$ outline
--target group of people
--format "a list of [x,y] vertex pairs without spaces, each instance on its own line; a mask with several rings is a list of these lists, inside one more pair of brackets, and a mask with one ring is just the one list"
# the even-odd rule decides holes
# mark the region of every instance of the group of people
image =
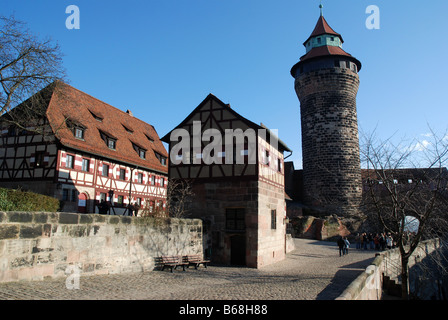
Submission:
[[[356,249],[363,250],[369,250],[383,251],[387,249],[395,248],[395,243],[393,238],[390,233],[357,233],[354,238],[356,245]],[[337,242],[339,249],[339,257],[347,254],[350,247],[350,243],[347,237],[344,236],[339,238]]]
[[366,233],[356,234],[355,239],[357,249],[383,251],[387,249],[391,249],[395,247],[394,240],[390,233]]
[[339,256],[342,256],[348,254],[348,251],[350,247],[350,243],[347,237],[340,237],[337,242],[339,249]]

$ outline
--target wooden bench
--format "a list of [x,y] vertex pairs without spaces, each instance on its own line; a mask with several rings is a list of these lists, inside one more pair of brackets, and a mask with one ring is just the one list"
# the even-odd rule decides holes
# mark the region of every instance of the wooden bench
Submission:
[[182,266],[183,270],[184,271],[185,271],[185,267],[188,266],[188,263],[183,262],[180,258],[179,256],[162,256],[162,271],[166,268],[170,268],[172,273],[178,266]]
[[202,263],[206,269],[207,267],[207,263],[211,262],[208,260],[204,260],[201,255],[197,254],[195,255],[188,255],[184,257],[184,261],[189,265],[187,266],[194,265],[196,270]]

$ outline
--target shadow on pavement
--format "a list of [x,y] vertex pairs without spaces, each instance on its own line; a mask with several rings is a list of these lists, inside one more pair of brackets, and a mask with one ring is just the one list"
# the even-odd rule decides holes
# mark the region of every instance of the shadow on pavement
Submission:
[[375,257],[373,257],[368,259],[345,265],[340,267],[340,270],[335,275],[331,281],[331,283],[326,287],[317,295],[316,300],[333,300],[340,296],[348,286],[352,282],[363,272],[364,272],[368,265],[373,261]]

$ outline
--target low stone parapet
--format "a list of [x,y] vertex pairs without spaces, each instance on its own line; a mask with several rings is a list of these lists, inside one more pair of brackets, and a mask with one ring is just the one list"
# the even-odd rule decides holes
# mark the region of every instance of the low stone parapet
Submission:
[[22,212],[0,212],[0,282],[23,280],[41,280],[47,278],[66,277],[68,273],[78,270],[84,275],[111,274],[131,272],[150,271],[154,269],[156,258],[165,255],[182,255],[203,253],[202,232],[202,221],[198,219],[186,219],[114,216],[94,214]]

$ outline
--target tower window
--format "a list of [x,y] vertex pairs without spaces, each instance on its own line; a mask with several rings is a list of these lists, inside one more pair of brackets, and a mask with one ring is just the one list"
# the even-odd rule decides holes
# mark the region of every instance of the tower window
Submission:
[[340,67],[340,61],[339,60],[335,60],[335,64],[334,62],[335,67]]
[[321,44],[321,38],[319,38],[321,37],[317,38],[317,43],[320,44]]
[[276,210],[271,210],[271,229],[276,229],[276,221],[277,219]]

